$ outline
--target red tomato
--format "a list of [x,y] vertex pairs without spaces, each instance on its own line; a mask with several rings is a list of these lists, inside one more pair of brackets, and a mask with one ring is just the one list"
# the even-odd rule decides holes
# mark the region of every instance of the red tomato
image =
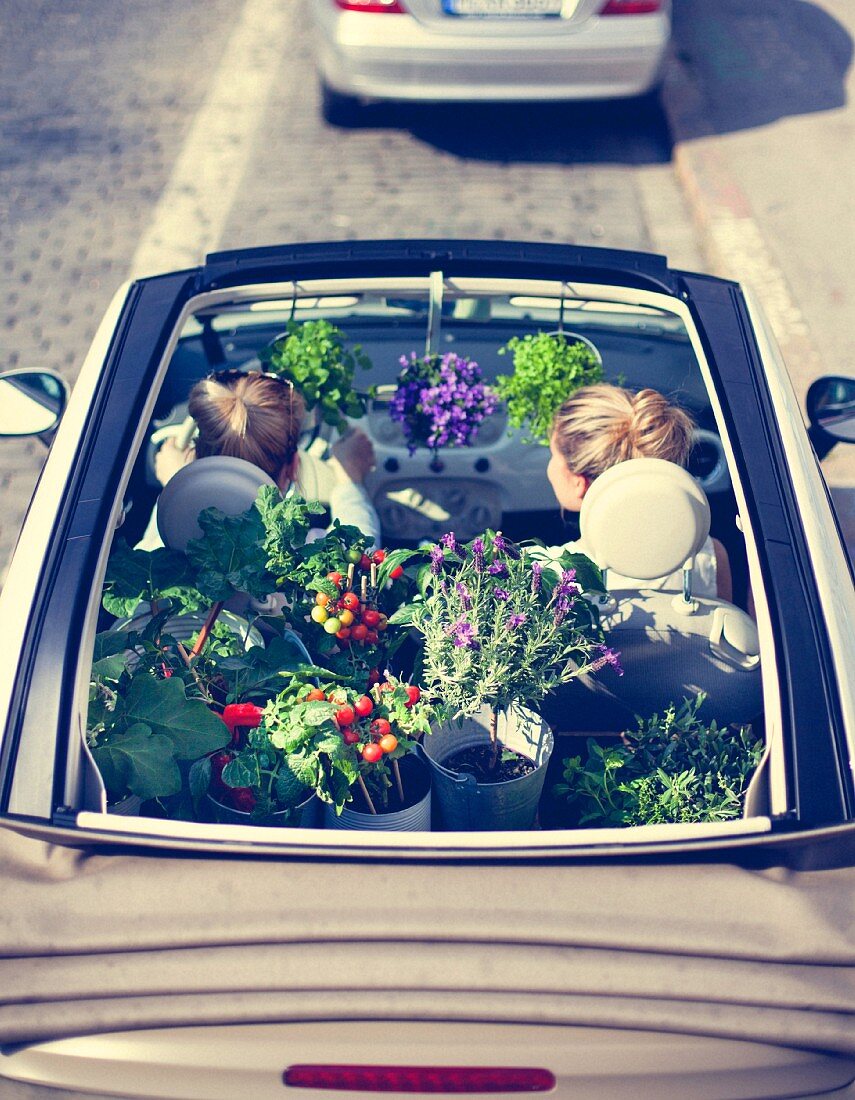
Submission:
[[315,597],[315,603],[320,606],[325,607],[330,602],[330,597],[326,594],[322,592],[318,592]]
[[351,628],[347,626],[344,626],[336,632],[336,638],[342,641],[348,640],[351,636]]
[[346,744],[356,744],[361,740],[360,735],[356,731],[349,727],[347,727],[341,730],[342,738]]
[[379,624],[381,616],[378,611],[369,608],[363,611],[361,621],[369,628],[375,628]]
[[391,579],[395,580],[400,578],[404,574],[404,570],[403,566],[399,565],[392,569],[389,575]]
[[387,719],[379,718],[372,721],[369,728],[372,735],[381,738],[391,733],[391,726]]
[[356,715],[353,707],[349,705],[345,705],[336,712],[335,718],[340,727],[350,726],[355,720]]
[[361,717],[366,717],[373,711],[373,704],[371,699],[368,696],[364,695],[357,699],[354,705],[354,708],[357,714]]
[[338,571],[334,571],[327,574],[327,579],[331,581],[338,587],[340,587],[344,578],[342,574]]
[[353,627],[352,628],[352,637],[358,641],[364,641],[368,633],[368,629],[364,624],[360,623]]
[[368,555],[363,553],[359,564],[361,569],[366,572],[370,570],[371,560]]
[[325,701],[326,696],[323,690],[319,688],[313,688],[308,694],[305,701]]
[[379,640],[379,636],[377,631],[371,630],[366,634],[365,640],[367,644],[372,645],[376,645]]
[[368,743],[362,750],[362,756],[365,761],[371,763],[376,762],[381,758],[383,754],[382,750],[378,744]]
[[374,668],[369,671],[368,678],[368,683],[370,687],[380,682],[380,674],[378,668]]
[[218,752],[210,757],[211,767],[211,785],[215,788],[221,790],[226,789],[222,779],[222,773],[225,767],[232,759],[231,755],[225,752]]
[[406,688],[409,699],[405,706],[409,708],[415,703],[419,701],[421,694],[419,686],[410,684],[405,686]]
[[391,753],[398,747],[398,739],[391,733],[380,738],[378,743],[383,753]]
[[251,812],[256,803],[256,797],[251,788],[233,788],[231,791],[231,802],[234,808],[247,813]]
[[354,592],[346,592],[341,599],[341,605],[348,610],[354,612],[358,610],[360,606],[360,600]]
[[379,565],[385,560],[386,556],[386,552],[381,549],[377,549],[373,554],[371,559],[373,563]]

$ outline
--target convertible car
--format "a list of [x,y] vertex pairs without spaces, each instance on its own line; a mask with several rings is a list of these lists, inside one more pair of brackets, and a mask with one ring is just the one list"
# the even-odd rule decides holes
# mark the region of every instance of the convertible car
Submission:
[[[0,1096],[216,1098],[544,1092],[567,1097],[799,1097],[855,1093],[855,587],[815,454],[852,435],[853,383],[822,378],[811,388],[806,431],[774,340],[750,291],[730,281],[672,269],[661,256],[560,245],[434,240],[287,245],[212,255],[199,267],[122,286],[105,316],[68,402],[60,381],[36,370],[0,375],[0,432],[53,440],[0,599],[4,658],[0,665],[0,875]],[[691,589],[644,598],[618,592],[601,607],[626,669],[602,704],[650,714],[651,683],[703,691],[722,722],[750,723],[760,753],[737,814],[643,824],[589,823],[555,809],[561,771],[550,772],[535,828],[477,831],[458,828],[347,831],[304,821],[291,828],[176,812],[117,813],[91,751],[90,677],[97,640],[116,625],[102,601],[111,553],[144,537],[160,490],[154,458],[165,435],[187,438],[187,390],[213,371],[253,369],[290,322],[329,321],[371,362],[356,380],[370,393],[358,423],[373,441],[377,465],[366,481],[390,553],[490,530],[556,545],[579,535],[560,515],[545,474],[550,453],[510,425],[503,405],[485,420],[471,446],[412,451],[387,406],[403,356],[454,352],[477,361],[488,384],[510,367],[500,350],[515,338],[556,332],[587,348],[608,382],[657,389],[689,411],[697,427],[688,468],[709,529],[727,549],[733,573],[733,600],[694,599]],[[597,693],[583,707],[559,706],[549,718],[558,762],[619,741],[624,727],[596,718]],[[665,526],[657,499],[645,489],[626,493],[600,524],[630,547]],[[334,429],[307,425],[304,454],[322,456]],[[624,560],[605,538],[600,567]],[[320,473],[311,494],[326,499]]]

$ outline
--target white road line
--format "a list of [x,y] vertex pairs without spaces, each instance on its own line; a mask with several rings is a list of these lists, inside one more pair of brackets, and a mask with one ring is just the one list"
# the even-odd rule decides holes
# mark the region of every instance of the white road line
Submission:
[[129,278],[137,278],[197,265],[219,241],[243,177],[283,56],[283,44],[286,40],[286,4],[279,0],[247,0],[211,83],[210,90],[195,117],[169,179],[131,261]]

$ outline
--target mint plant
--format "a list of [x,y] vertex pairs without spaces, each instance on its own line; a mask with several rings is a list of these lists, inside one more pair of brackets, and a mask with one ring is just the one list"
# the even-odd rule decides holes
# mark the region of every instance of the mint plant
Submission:
[[499,354],[512,353],[514,365],[513,374],[496,376],[495,389],[507,406],[509,425],[525,429],[524,442],[549,444],[554,416],[560,406],[578,388],[602,381],[603,370],[599,359],[587,344],[558,333],[540,333],[512,338]]

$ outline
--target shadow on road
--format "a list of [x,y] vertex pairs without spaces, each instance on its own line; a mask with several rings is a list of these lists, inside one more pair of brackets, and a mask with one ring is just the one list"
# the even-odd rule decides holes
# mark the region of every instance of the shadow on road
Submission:
[[716,133],[727,133],[763,126],[785,117],[833,110],[846,104],[845,80],[853,57],[853,39],[841,23],[815,4],[800,0],[715,0],[674,0],[674,41],[676,57],[687,72],[695,93],[687,95],[685,87],[677,90],[687,101],[673,104],[681,117],[680,137],[684,140]]

